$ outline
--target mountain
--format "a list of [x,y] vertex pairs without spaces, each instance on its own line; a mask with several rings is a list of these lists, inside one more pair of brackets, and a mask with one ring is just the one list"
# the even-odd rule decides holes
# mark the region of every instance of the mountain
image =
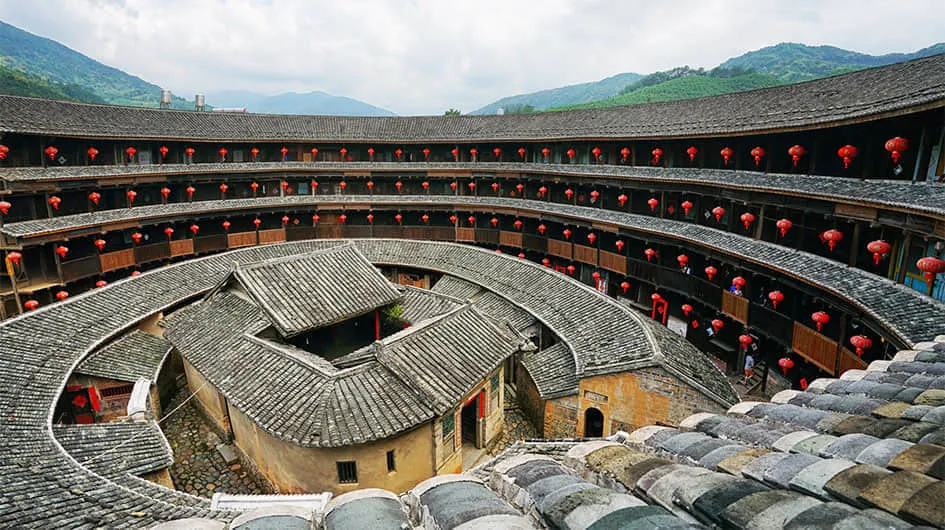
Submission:
[[619,95],[603,100],[580,104],[558,107],[550,110],[568,110],[586,108],[598,108],[695,98],[781,85],[781,81],[772,75],[756,73],[749,70],[717,68],[707,72],[701,69],[693,69],[683,67],[668,71],[654,73],[626,87]]
[[573,85],[503,98],[470,113],[474,115],[495,114],[499,108],[512,113],[527,106],[531,107],[535,110],[544,110],[554,107],[589,102],[609,98],[616,95],[628,85],[642,78],[642,75],[634,73],[622,73],[598,81]]
[[912,53],[894,53],[878,56],[868,55],[831,46],[811,46],[795,43],[781,43],[774,46],[767,47],[729,59],[719,66],[725,68],[748,68],[757,72],[770,74],[785,82],[792,83],[846,72],[859,69],[885,65],[933,55],[945,52],[945,43],[939,43]]
[[83,87],[73,84],[65,84],[53,82],[19,71],[0,67],[0,93],[12,95],[47,98],[90,103],[105,103],[105,101],[93,92]]
[[[161,87],[94,60],[55,41],[38,36],[0,21],[0,64],[10,70],[17,70],[49,82],[83,87],[95,94],[107,103],[140,106],[158,106]],[[175,96],[173,106],[179,108],[193,108],[193,104]]]
[[283,114],[334,115],[347,116],[395,116],[392,112],[349,97],[336,96],[320,91],[301,93],[289,92],[273,96],[268,96],[247,91],[224,91],[207,94],[207,103],[219,107],[226,107],[247,108],[248,112]]

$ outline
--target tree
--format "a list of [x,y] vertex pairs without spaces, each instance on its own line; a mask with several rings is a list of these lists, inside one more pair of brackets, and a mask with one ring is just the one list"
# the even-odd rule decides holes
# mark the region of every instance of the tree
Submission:
[[461,114],[460,110],[453,108],[448,109],[450,110],[445,111],[444,115],[447,116],[460,116]]

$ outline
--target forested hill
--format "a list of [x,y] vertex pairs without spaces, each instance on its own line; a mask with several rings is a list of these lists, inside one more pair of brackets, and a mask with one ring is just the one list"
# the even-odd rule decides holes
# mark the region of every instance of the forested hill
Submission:
[[91,103],[105,103],[105,101],[93,92],[83,87],[73,84],[65,84],[53,82],[18,71],[0,67],[0,94],[46,98]]
[[626,86],[642,78],[642,75],[634,73],[622,73],[598,81],[567,86],[503,98],[472,112],[473,115],[490,114],[495,114],[500,107],[509,113],[527,112],[547,109],[558,106],[602,100],[616,95]]

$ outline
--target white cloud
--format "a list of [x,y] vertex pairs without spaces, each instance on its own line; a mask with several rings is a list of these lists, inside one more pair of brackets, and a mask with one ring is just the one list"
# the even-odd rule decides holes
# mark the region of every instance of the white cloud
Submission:
[[468,112],[506,95],[594,80],[625,71],[645,73],[681,65],[712,67],[732,56],[783,41],[825,44],[876,54],[919,49],[942,39],[945,32],[940,0],[900,2],[887,1],[749,0],[643,2],[608,0],[347,0],[341,1],[277,0],[0,0],[4,21],[63,43],[93,58],[190,97],[197,92],[239,89],[268,93],[320,90],[359,99],[404,114],[437,114],[452,106]]

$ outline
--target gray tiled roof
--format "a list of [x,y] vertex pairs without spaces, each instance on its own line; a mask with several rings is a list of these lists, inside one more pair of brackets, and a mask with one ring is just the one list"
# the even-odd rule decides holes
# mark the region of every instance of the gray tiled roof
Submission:
[[85,425],[54,425],[53,430],[56,438],[66,451],[82,465],[110,475],[130,474],[138,476],[170,467],[174,463],[170,446],[158,426],[154,422],[135,421],[133,422],[116,422]]
[[[7,502],[0,504],[0,525],[16,527],[33,526],[152,526],[161,521],[191,517],[207,517],[225,520],[233,519],[235,513],[210,511],[181,499],[196,499],[184,494],[160,495],[153,489],[123,487],[67,458],[51,437],[48,421],[63,384],[77,361],[117,333],[130,328],[147,317],[213,289],[228,275],[233,258],[251,262],[335,246],[337,241],[310,241],[287,244],[261,246],[178,263],[109,285],[0,323],[0,416],[6,419],[0,426],[0,475],[4,479],[0,487]],[[507,261],[502,270],[515,263],[515,276],[523,276],[525,284],[536,281],[583,300],[592,291],[545,268],[480,249],[445,243],[377,241],[356,241],[362,252],[375,264],[402,262],[406,265],[436,264],[436,270],[462,276],[468,272],[461,264],[474,264],[482,259]],[[614,305],[597,295],[596,306],[585,302],[574,307],[540,302],[540,295],[518,286],[496,283],[492,286],[541,319],[563,337],[583,333],[568,315],[572,310],[583,316],[596,311],[614,311]],[[570,342],[581,352],[594,344],[579,336]],[[636,322],[624,309],[614,316],[623,321]],[[485,281],[483,268],[474,275],[480,284]],[[691,347],[685,351],[694,357],[701,355]],[[728,385],[720,373],[718,382],[713,385]],[[614,332],[626,332],[625,324],[614,328]],[[183,323],[189,316],[189,311],[178,320]]]
[[448,312],[463,304],[462,300],[428,290],[410,286],[403,286],[404,290],[403,296],[399,303],[402,308],[401,319],[410,324],[416,324],[422,321]]
[[535,318],[526,311],[525,311],[498,295],[492,292],[486,292],[476,297],[474,304],[479,310],[497,320],[508,322],[515,329],[520,331],[527,328],[535,323]]
[[342,245],[309,254],[278,259],[238,267],[233,275],[284,337],[291,337],[307,331],[326,326],[360,315],[400,299],[401,294],[353,245]]
[[134,382],[140,379],[156,382],[160,369],[172,345],[164,339],[136,329],[86,357],[74,370],[79,373],[123,381]]
[[681,190],[690,185],[704,186],[823,199],[845,204],[892,208],[945,217],[945,186],[873,179],[863,179],[816,175],[769,173],[754,171],[675,167],[671,168],[636,166],[520,163],[450,163],[444,162],[422,163],[323,163],[287,162],[283,163],[219,163],[112,166],[22,167],[0,168],[0,180],[31,185],[41,182],[64,185],[73,180],[92,180],[106,182],[110,179],[125,181],[129,178],[200,176],[247,178],[257,174],[267,175],[280,174],[305,178],[317,170],[334,176],[340,171],[362,170],[367,174],[400,174],[419,171],[425,172],[431,180],[455,177],[437,177],[438,173],[461,170],[474,171],[479,175],[503,177],[508,173],[547,178],[568,177],[584,179],[612,187],[639,186],[656,183],[680,186]]
[[182,140],[297,141],[471,142],[493,140],[543,140],[585,138],[650,138],[733,134],[810,127],[879,115],[922,105],[933,105],[945,99],[945,56],[939,55],[797,84],[696,99],[612,108],[504,116],[412,117],[344,117],[209,113],[83,104],[7,96],[0,97],[0,132],[102,138],[178,139]]
[[473,298],[482,292],[482,287],[473,283],[454,276],[444,275],[432,286],[431,290],[436,293],[439,293],[463,300],[467,300]]
[[553,399],[557,397],[573,394],[575,389],[579,384],[579,377],[576,372],[575,359],[566,345],[559,342],[547,348],[534,352],[526,353],[522,359],[522,363],[538,389],[540,396],[544,399]]

